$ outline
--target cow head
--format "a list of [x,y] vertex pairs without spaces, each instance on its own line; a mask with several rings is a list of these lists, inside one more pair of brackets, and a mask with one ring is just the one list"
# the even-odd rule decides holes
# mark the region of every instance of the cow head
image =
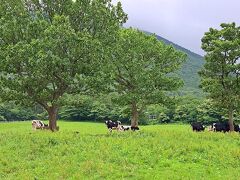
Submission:
[[107,125],[113,122],[110,120],[106,120],[105,123]]

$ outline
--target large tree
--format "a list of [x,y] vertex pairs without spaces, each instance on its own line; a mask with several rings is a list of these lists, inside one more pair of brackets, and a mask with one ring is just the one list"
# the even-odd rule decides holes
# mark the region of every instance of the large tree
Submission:
[[2,97],[6,100],[15,100],[24,104],[38,103],[48,112],[50,129],[54,132],[57,128],[57,113],[60,106],[60,101],[62,96],[67,93],[72,93],[77,91],[82,93],[88,90],[88,82],[91,86],[93,79],[99,79],[96,74],[102,74],[101,70],[115,40],[116,34],[122,23],[126,21],[126,16],[122,10],[120,3],[115,6],[111,5],[111,0],[54,0],[0,0],[0,57]]
[[220,25],[222,29],[216,29],[210,28],[208,33],[207,31],[202,39],[202,48],[206,53],[205,58],[206,62],[203,69],[201,70],[200,74],[202,78],[201,85],[204,91],[208,93],[209,97],[212,98],[216,105],[220,107],[228,113],[229,119],[229,123],[230,131],[234,131],[233,118],[233,114],[239,106],[240,84],[240,66],[239,62],[240,58],[240,27],[237,27],[235,23],[226,24],[224,23]]
[[114,90],[120,94],[118,102],[129,106],[131,110],[131,126],[137,127],[138,125],[139,116],[147,105],[152,104],[162,103],[166,102],[169,91],[177,90],[183,83],[176,75],[175,72],[179,69],[185,58],[185,55],[181,52],[177,51],[171,46],[166,45],[158,40],[154,35],[147,35],[139,30],[135,30],[130,28],[131,29],[122,29],[119,33],[119,38],[112,60],[113,72],[112,76],[114,80]]

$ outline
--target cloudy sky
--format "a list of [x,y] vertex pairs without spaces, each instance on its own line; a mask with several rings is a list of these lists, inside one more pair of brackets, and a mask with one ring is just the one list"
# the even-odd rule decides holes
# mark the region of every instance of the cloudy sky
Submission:
[[225,22],[236,22],[240,27],[240,0],[113,0],[113,2],[119,1],[122,3],[124,11],[128,14],[129,19],[125,26],[128,27],[133,27],[155,33],[188,49],[192,51],[200,54],[204,54],[200,47],[201,45],[201,39],[205,32],[211,27],[218,28],[220,23]]

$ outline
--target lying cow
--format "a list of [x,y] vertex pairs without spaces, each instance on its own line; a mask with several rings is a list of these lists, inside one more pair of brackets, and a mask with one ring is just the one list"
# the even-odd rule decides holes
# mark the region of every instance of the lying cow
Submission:
[[193,132],[194,131],[198,131],[196,132],[204,131],[205,130],[205,126],[204,126],[199,122],[192,122],[191,124]]
[[120,131],[121,129],[121,125],[120,127],[121,122],[119,121],[114,122],[110,120],[106,120],[108,121],[105,121],[105,125],[106,123],[108,130],[109,128],[109,130],[111,133],[113,129],[114,130]]
[[119,130],[126,131],[127,131],[131,129],[133,131],[140,130],[139,127],[127,126],[125,126],[121,125],[120,127],[121,129]]
[[130,130],[131,127],[129,126],[121,125],[120,127],[122,131],[126,131]]
[[140,130],[139,127],[137,127],[131,126],[131,130],[133,131]]
[[[230,131],[229,123],[227,122],[216,122],[218,123],[213,123],[211,127],[212,132],[213,131],[220,132],[225,132],[223,133]],[[239,125],[234,124],[234,131],[239,132],[240,132],[240,128]]]
[[32,123],[32,128],[33,130],[40,129],[47,129],[48,127],[48,125],[44,123],[40,120],[33,120]]

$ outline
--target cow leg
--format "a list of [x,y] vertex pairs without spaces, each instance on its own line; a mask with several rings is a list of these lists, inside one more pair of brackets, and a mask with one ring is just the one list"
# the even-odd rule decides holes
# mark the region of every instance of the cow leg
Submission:
[[119,125],[116,129],[118,130],[116,131],[122,131],[122,127],[120,126]]
[[35,130],[36,130],[36,126],[34,125],[32,125],[32,129]]

